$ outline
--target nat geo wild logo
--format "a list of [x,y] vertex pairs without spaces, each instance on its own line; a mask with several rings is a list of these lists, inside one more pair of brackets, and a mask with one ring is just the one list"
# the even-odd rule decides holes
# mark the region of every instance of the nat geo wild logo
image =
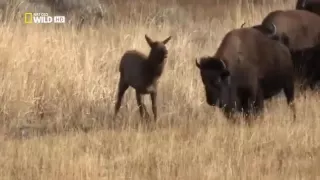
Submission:
[[24,22],[27,24],[40,24],[57,23],[65,23],[65,16],[49,16],[48,13],[34,13],[28,12],[24,14]]

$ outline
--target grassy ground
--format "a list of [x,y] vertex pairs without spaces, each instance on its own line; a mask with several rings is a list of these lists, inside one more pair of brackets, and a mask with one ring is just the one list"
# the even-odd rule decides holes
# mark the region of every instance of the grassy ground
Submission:
[[[202,4],[191,6],[170,2],[159,4],[152,2],[146,4],[128,3],[124,6],[115,3],[109,7],[107,23],[96,29],[87,27],[79,33],[68,27],[54,28],[50,25],[39,26],[34,24],[12,23],[0,27],[0,95],[0,179],[113,179],[179,179],[183,180],[206,179],[316,179],[320,174],[320,130],[319,95],[309,92],[306,99],[297,95],[297,122],[292,123],[292,116],[283,96],[268,102],[264,117],[260,119],[251,127],[229,124],[219,111],[206,105],[201,79],[194,62],[196,57],[213,54],[226,32],[246,22],[248,26],[257,23],[271,10],[294,8],[294,2],[286,3],[253,4],[246,2],[235,3],[231,2],[222,4],[218,7],[203,0]],[[169,55],[165,71],[161,79],[159,93],[159,122],[151,129],[140,124],[134,93],[131,88],[127,91],[115,127],[111,129],[110,122],[112,116],[116,89],[119,76],[118,69],[119,58],[125,50],[135,48],[147,53],[149,49],[143,35],[147,34],[152,38],[161,40],[172,34],[172,40],[168,43]],[[150,101],[147,96],[145,100],[150,113]]]

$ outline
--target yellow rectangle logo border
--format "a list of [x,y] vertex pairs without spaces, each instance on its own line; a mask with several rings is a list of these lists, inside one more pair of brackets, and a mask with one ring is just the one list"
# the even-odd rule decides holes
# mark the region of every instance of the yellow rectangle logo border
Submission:
[[[33,13],[26,13],[25,12],[24,17],[25,24],[29,24],[33,23],[33,19],[32,16],[33,18]],[[29,15],[30,18],[28,18]]]

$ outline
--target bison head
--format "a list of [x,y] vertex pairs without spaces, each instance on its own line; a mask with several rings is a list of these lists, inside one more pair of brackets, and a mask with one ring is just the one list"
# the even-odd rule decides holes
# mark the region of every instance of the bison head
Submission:
[[220,59],[212,57],[204,57],[200,59],[199,63],[196,59],[196,66],[200,69],[200,73],[205,90],[207,103],[212,106],[217,106],[221,107],[227,99],[226,94],[227,96],[227,90],[229,86],[229,79],[230,73],[228,69],[226,67],[225,63]]

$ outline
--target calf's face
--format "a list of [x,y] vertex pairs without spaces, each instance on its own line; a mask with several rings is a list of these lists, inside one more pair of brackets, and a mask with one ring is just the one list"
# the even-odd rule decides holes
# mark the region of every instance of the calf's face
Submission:
[[146,35],[145,34],[145,38],[147,42],[151,49],[150,56],[151,54],[152,59],[156,60],[154,61],[160,61],[157,63],[162,63],[162,61],[166,58],[167,58],[168,51],[165,45],[170,41],[171,37],[171,36],[162,41],[154,41],[149,37]]
[[228,89],[229,83],[229,82],[228,78],[230,74],[228,70],[226,69],[224,64],[221,60],[217,59],[211,58],[206,57],[201,59],[200,63],[199,64],[196,60],[196,66],[200,69],[200,73],[202,81],[204,85],[205,92],[206,98],[208,105],[221,107],[224,103],[226,103],[228,97],[226,95],[226,89]]

